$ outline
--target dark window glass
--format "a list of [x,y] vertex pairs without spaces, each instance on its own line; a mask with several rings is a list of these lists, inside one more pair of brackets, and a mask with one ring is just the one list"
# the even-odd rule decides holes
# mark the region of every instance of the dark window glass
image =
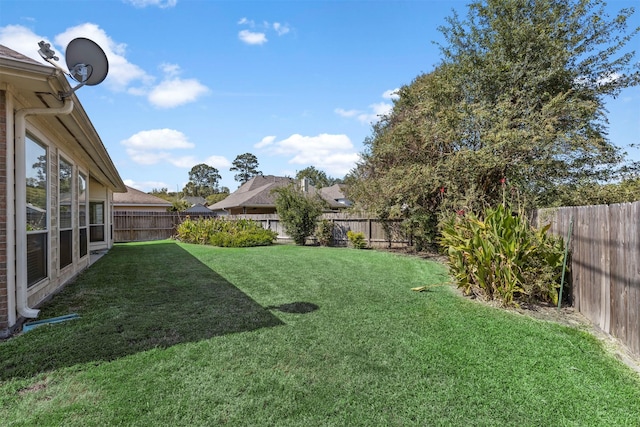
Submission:
[[72,263],[73,243],[73,230],[64,230],[60,232],[60,240],[59,244],[60,250],[60,269]]
[[87,228],[85,227],[79,229],[79,241],[80,257],[87,255],[88,251],[87,232]]
[[47,277],[47,258],[46,254],[47,250],[47,233],[27,234],[27,276],[28,288]]
[[102,225],[91,225],[90,228],[90,240],[91,242],[95,242],[104,241],[104,226]]

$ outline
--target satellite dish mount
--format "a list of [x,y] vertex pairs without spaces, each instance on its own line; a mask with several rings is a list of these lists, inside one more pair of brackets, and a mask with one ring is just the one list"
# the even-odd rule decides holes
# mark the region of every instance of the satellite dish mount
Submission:
[[54,51],[50,49],[50,45],[44,41],[40,41],[38,44],[40,48],[38,52],[42,58],[60,70],[72,79],[79,83],[69,92],[61,94],[63,98],[68,97],[78,89],[85,85],[92,86],[101,83],[106,77],[108,73],[108,60],[103,50],[94,42],[86,38],[75,38],[67,45],[66,54],[66,61],[68,72],[63,69],[55,61],[59,60]]

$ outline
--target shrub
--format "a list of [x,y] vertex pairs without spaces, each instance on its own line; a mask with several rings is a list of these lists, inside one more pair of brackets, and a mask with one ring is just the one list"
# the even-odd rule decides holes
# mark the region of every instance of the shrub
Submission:
[[244,219],[234,220],[230,220],[219,218],[200,218],[194,221],[188,217],[177,227],[177,238],[185,243],[207,244],[215,246],[228,247],[246,247],[270,245],[277,237],[277,233],[273,231],[265,229],[258,223],[254,221]]
[[448,264],[459,286],[467,294],[481,294],[487,298],[500,300],[505,305],[514,305],[519,300],[539,301],[557,304],[558,291],[564,253],[563,240],[547,234],[550,224],[539,230],[532,229],[525,216],[514,214],[502,204],[495,208],[485,209],[482,219],[473,214],[459,215],[445,222],[441,231],[440,243],[448,255]]
[[322,209],[322,203],[318,196],[304,193],[293,185],[277,188],[272,190],[276,195],[275,203],[277,212],[285,230],[297,245],[305,245],[306,237],[312,235],[316,226],[316,220],[321,215]]
[[319,244],[323,246],[333,246],[333,237],[334,223],[326,219],[322,219],[317,225],[316,231],[315,235],[318,240]]
[[347,233],[347,237],[353,248],[358,249],[362,249],[366,248],[367,244],[365,240],[365,236],[364,233],[360,232],[354,232],[350,230]]

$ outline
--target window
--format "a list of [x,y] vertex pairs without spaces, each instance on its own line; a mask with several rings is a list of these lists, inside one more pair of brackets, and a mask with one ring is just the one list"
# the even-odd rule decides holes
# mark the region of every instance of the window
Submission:
[[59,165],[58,208],[59,218],[59,257],[60,269],[72,263],[73,259],[73,240],[72,217],[72,202],[73,198],[72,185],[73,168],[71,164],[60,157]]
[[79,256],[83,257],[88,254],[87,227],[87,177],[81,173],[78,173],[78,215],[79,237]]
[[98,242],[106,240],[105,239],[104,222],[104,202],[90,202],[89,206],[90,226],[90,242]]
[[47,265],[48,230],[47,210],[48,192],[48,172],[47,149],[27,136],[25,144],[26,198],[26,212],[27,254],[27,287],[32,286],[48,276]]

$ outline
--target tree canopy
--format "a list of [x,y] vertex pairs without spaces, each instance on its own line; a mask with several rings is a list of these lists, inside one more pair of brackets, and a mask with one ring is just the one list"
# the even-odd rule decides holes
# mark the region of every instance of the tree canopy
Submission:
[[369,208],[376,210],[383,216],[406,216],[425,227],[432,227],[439,214],[494,204],[510,192],[532,207],[562,204],[566,192],[588,183],[607,182],[622,170],[624,153],[608,140],[605,100],[625,88],[640,84],[639,65],[632,62],[634,52],[623,51],[638,29],[627,30],[627,19],[634,9],[623,9],[616,17],[608,18],[599,0],[485,0],[471,3],[466,21],[453,14],[441,28],[445,41],[441,46],[442,61],[432,72],[418,76],[412,83],[401,88],[392,112],[374,126],[361,162],[351,176],[355,182],[349,196]]
[[184,196],[199,196],[205,198],[210,195],[218,192],[218,183],[221,178],[218,170],[214,167],[204,164],[197,164],[189,171],[189,180],[183,190]]
[[341,183],[341,180],[329,176],[323,171],[317,169],[312,165],[297,172],[296,177],[295,175],[296,180],[300,180],[303,178],[307,178],[310,184],[319,189],[320,188],[328,187],[337,183]]
[[252,178],[263,173],[257,169],[259,165],[258,161],[256,156],[250,153],[243,153],[245,154],[238,155],[232,163],[233,165],[230,169],[231,172],[235,171],[239,172],[234,176],[234,179],[242,184],[246,183],[248,181]]

